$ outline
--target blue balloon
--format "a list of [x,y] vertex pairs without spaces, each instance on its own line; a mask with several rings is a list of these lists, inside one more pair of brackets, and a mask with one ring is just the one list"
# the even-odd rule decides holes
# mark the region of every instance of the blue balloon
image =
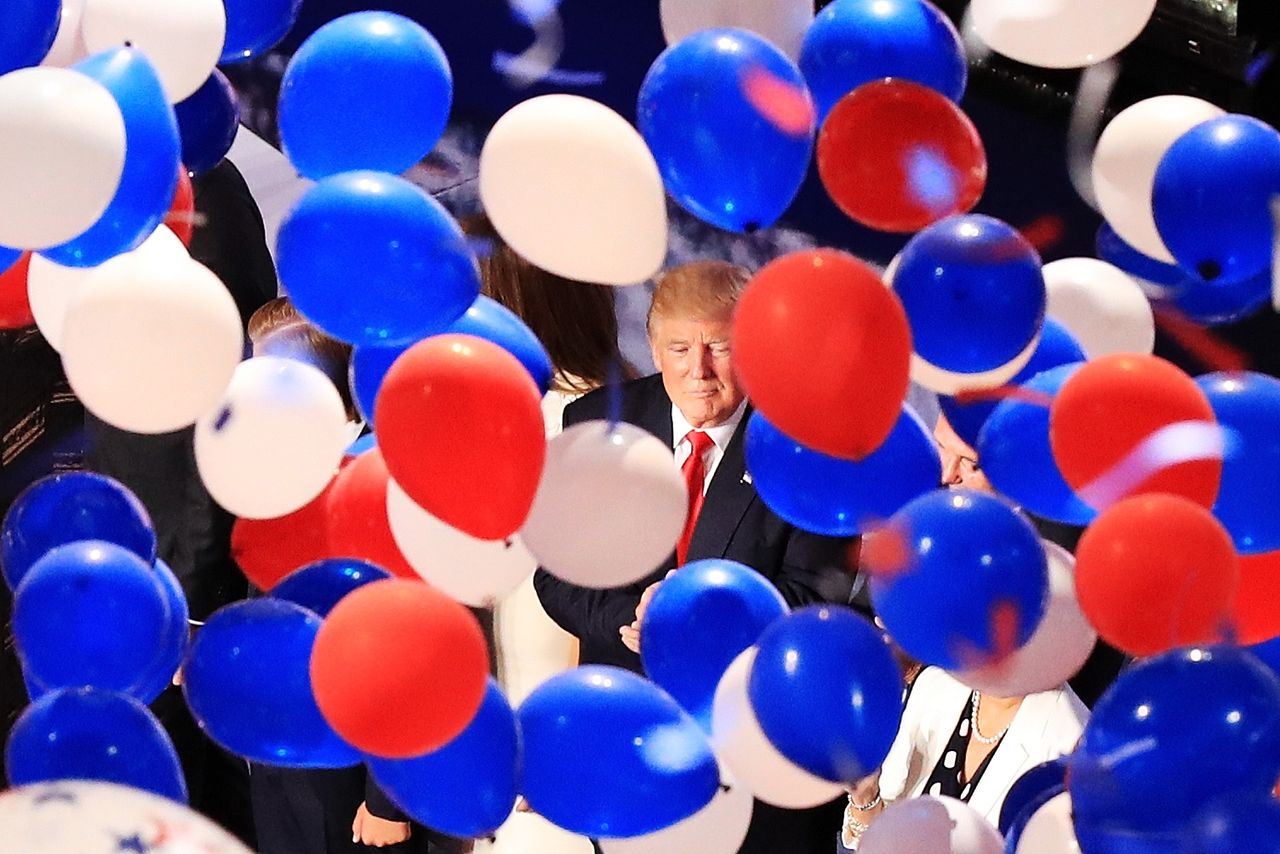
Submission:
[[1037,765],[1024,772],[1010,787],[1001,806],[998,822],[1000,833],[1008,839],[1014,829],[1019,833],[1033,814],[1051,798],[1066,791],[1066,776],[1069,758],[1063,756]]
[[495,681],[491,678],[477,715],[461,734],[437,750],[416,758],[393,760],[370,756],[365,759],[376,782],[398,807],[415,820],[438,831],[458,837],[472,838],[492,835],[509,817],[517,795],[520,752],[520,737],[514,713]]
[[1198,813],[1177,854],[1238,854],[1246,851],[1252,854],[1280,854],[1280,800],[1270,795],[1257,794],[1251,797],[1217,799]]
[[653,153],[668,192],[683,207],[706,222],[731,231],[749,233],[772,224],[789,208],[805,177],[813,147],[814,125],[811,118],[807,127],[781,128],[751,100],[753,80],[794,90],[797,98],[808,100],[808,91],[801,72],[782,52],[757,34],[735,29],[711,29],[697,32],[664,51],[653,63],[639,91],[637,126]]
[[[1044,518],[1071,525],[1082,526],[1089,524],[1098,512],[1083,502],[1065,480],[1053,456],[1049,436],[1049,402],[1032,402],[1014,398],[1001,401],[984,425],[975,446],[982,469],[995,489],[1028,511]],[[1050,400],[1083,363],[1076,363],[1052,368],[1037,375],[1023,384],[1021,389],[1030,394],[1046,395]]]
[[761,636],[748,682],[748,698],[766,736],[783,756],[814,775],[836,782],[854,782],[881,766],[897,734],[903,709],[903,679],[884,638],[872,625],[849,609],[837,606],[809,606],[773,623]]
[[281,41],[293,27],[297,20],[303,0],[225,0],[227,25],[220,63],[233,63],[243,61],[267,51]]
[[190,635],[190,618],[188,602],[179,581],[165,562],[157,557],[153,570],[165,595],[169,613],[169,618],[163,631],[155,660],[134,696],[146,703],[150,703],[169,687],[185,655]]
[[919,232],[902,250],[892,284],[905,308],[912,334],[913,348],[920,358],[939,369],[960,373],[985,372],[1007,364],[1028,348],[1042,328],[1047,297],[1038,253],[1014,228],[999,220],[982,215],[970,214],[947,218]]
[[1176,649],[1138,663],[1123,672],[1096,705],[1072,760],[1068,782],[1077,826],[1103,831],[1175,836],[1185,834],[1207,796],[1233,798],[1267,794],[1280,776],[1280,680],[1248,652],[1228,647]]
[[376,170],[399,175],[428,154],[445,129],[452,102],[452,77],[447,58],[435,38],[415,21],[389,12],[368,11],[348,14],[321,27],[305,41],[292,57],[283,79],[279,101],[279,128],[285,152],[300,174],[316,180],[351,170]]
[[54,691],[27,708],[13,727],[5,752],[9,782],[14,786],[68,779],[96,780],[120,784],[186,803],[187,793],[181,766],[170,738],[149,710],[133,698],[107,691],[86,688]]
[[195,176],[203,175],[219,164],[230,150],[239,128],[240,108],[238,96],[230,82],[221,71],[214,69],[207,81],[192,94],[174,106],[181,142],[181,157],[183,165]]
[[11,267],[18,262],[22,255],[22,251],[2,246],[0,246],[0,273],[8,272]]
[[[1043,371],[1066,364],[1085,361],[1086,355],[1074,337],[1060,323],[1046,317],[1039,342],[1029,361],[1006,385],[1019,386]],[[975,447],[982,427],[995,409],[999,401],[987,400],[961,403],[954,397],[947,395],[938,395],[940,407],[956,434],[971,446]]]
[[0,75],[18,69],[38,65],[52,47],[60,25],[62,0],[7,0],[4,9],[4,26],[0,28]]
[[272,597],[298,604],[323,618],[349,593],[369,583],[390,578],[390,573],[370,563],[352,558],[336,558],[323,560],[305,566],[287,575],[271,591]]
[[155,560],[157,541],[147,509],[128,489],[114,479],[91,472],[68,472],[49,476],[34,483],[17,497],[0,526],[0,567],[10,588],[15,589],[33,564],[54,547],[81,540],[105,540],[130,550],[148,564]]
[[358,456],[363,453],[376,447],[376,437],[371,431],[360,436],[351,443],[343,454],[347,457],[353,457]]
[[119,186],[103,214],[93,226],[69,242],[41,251],[42,255],[63,266],[93,267],[121,253],[137,248],[161,223],[172,203],[177,185],[180,148],[176,119],[154,68],[142,52],[127,46],[96,54],[73,67],[103,85],[118,103],[124,120],[126,154]]
[[624,669],[606,666],[582,666],[552,677],[535,689],[517,710],[524,748],[523,793],[533,810],[564,829],[591,837],[627,837],[651,833],[690,816],[709,803],[719,787],[719,770],[704,734],[672,698],[654,684]]
[[[522,363],[540,390],[545,391],[550,387],[553,371],[549,355],[541,342],[519,317],[496,301],[481,294],[468,309],[443,332],[467,334],[486,339],[504,348]],[[359,410],[368,423],[373,421],[376,397],[386,373],[398,358],[409,346],[395,347],[359,346],[353,351],[350,370],[350,384]]]
[[870,588],[873,604],[890,635],[909,654],[921,662],[955,670],[982,666],[1026,643],[1042,618],[1048,592],[1047,562],[1042,545],[1033,527],[1007,502],[994,496],[965,489],[936,490],[909,503],[872,536],[865,549],[902,559],[902,564],[871,575]]
[[659,585],[644,615],[641,660],[646,674],[692,715],[706,731],[710,731],[711,712],[715,691],[723,674],[741,652],[753,645],[767,626],[788,612],[788,606],[776,588],[755,569],[727,559],[707,559],[688,563]]
[[1248,651],[1254,654],[1262,663],[1268,667],[1280,678],[1280,636],[1267,641],[1247,647]]
[[817,105],[820,122],[841,98],[863,84],[888,77],[912,81],[929,87],[958,103],[964,93],[967,77],[965,51],[957,30],[944,13],[927,0],[837,0],[820,11],[806,32],[799,62]]
[[301,313],[332,336],[354,344],[389,345],[408,344],[443,331],[466,311],[480,293],[479,266],[459,226],[440,204],[415,185],[393,175],[373,172],[350,172],[325,179],[307,191],[282,224],[278,239],[277,265],[281,281]]
[[135,554],[109,542],[88,539],[53,548],[30,569],[14,594],[13,635],[24,666],[37,683],[50,689],[86,686],[125,693],[142,699],[151,671],[155,666],[171,615],[162,585],[151,568]]
[[1221,487],[1212,511],[1231,534],[1240,554],[1258,554],[1280,549],[1280,519],[1274,511],[1276,489],[1280,482],[1280,380],[1254,372],[1209,373],[1196,378],[1196,383],[1207,396],[1219,424],[1233,433],[1232,452],[1223,458]]
[[1158,303],[1167,302],[1192,321],[1207,325],[1217,325],[1237,322],[1256,313],[1267,305],[1271,295],[1271,274],[1269,268],[1252,277],[1238,282],[1206,281],[1195,274],[1146,256],[1126,243],[1105,223],[1100,227],[1097,237],[1098,257],[1134,276],[1159,287],[1159,293],[1152,298]]
[[1275,227],[1269,202],[1280,192],[1280,132],[1252,117],[1230,114],[1199,123],[1176,140],[1163,155],[1155,174],[1152,195],[1153,216],[1162,240],[1180,266],[1209,281],[1240,282],[1270,269]]
[[905,407],[884,444],[860,461],[841,459],[809,449],[782,433],[759,412],[753,412],[748,424],[745,447],[747,463],[759,495],[773,512],[801,529],[829,536],[852,536],[862,534],[897,511],[909,501],[939,486],[941,466],[937,445],[919,417]]
[[263,598],[230,604],[214,613],[192,642],[184,666],[183,690],[192,714],[208,736],[234,754],[256,762],[285,767],[308,768],[333,768],[354,765],[361,760],[359,753],[336,734],[322,716],[312,693],[309,668],[310,656],[321,621],[315,613],[293,603],[273,598]]

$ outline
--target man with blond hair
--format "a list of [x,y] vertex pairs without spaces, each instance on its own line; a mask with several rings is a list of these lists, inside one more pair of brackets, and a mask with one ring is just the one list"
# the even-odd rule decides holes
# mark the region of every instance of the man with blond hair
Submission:
[[[545,610],[558,624],[581,640],[581,664],[613,664],[639,673],[643,613],[654,590],[672,569],[702,558],[726,558],[751,566],[767,578],[793,607],[821,601],[847,602],[852,571],[847,565],[850,542],[802,532],[772,513],[758,496],[745,466],[744,439],[750,406],[734,374],[731,357],[732,313],[750,275],[744,268],[721,261],[702,261],[677,266],[658,279],[648,317],[648,338],[658,374],[590,393],[565,409],[564,426],[609,417],[614,394],[619,398],[618,419],[644,429],[667,444],[690,492],[689,519],[674,552],[645,579],[623,588],[596,590],[571,585],[539,569],[534,582]],[[751,829],[741,852],[829,852],[840,823],[841,803],[804,811],[783,810],[757,802]]]

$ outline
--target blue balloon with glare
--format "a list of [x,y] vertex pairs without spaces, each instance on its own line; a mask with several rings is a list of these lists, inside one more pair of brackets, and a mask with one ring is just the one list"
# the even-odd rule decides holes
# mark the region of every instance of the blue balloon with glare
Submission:
[[1269,668],[1280,678],[1280,636],[1245,648],[1250,652],[1260,661]]
[[[496,301],[480,294],[464,314],[451,324],[444,332],[473,335],[499,345],[516,357],[530,374],[538,388],[544,392],[550,387],[553,371],[550,357],[542,343],[519,317]],[[350,382],[358,409],[368,422],[372,422],[376,397],[385,376],[395,361],[410,345],[397,347],[359,346],[353,351],[350,372]]]
[[443,332],[466,311],[480,293],[479,266],[458,224],[441,205],[416,186],[391,174],[360,171],[344,173],[324,180],[310,188],[285,219],[278,236],[277,265],[281,281],[301,314],[332,336],[356,345],[407,345],[429,335]]
[[[667,190],[680,205],[704,221],[730,231],[748,233],[772,225],[789,207],[805,178],[816,134],[807,86],[798,68],[779,50],[759,35],[738,29],[708,29],[693,34],[664,51],[652,64],[639,91],[637,126],[654,155]],[[801,117],[784,120],[766,113],[775,90],[786,90],[785,100],[803,106],[792,111]]]
[[1237,322],[1255,314],[1267,305],[1271,297],[1271,274],[1269,268],[1251,278],[1232,282],[1218,280],[1208,281],[1179,267],[1146,256],[1128,244],[1105,223],[1100,227],[1097,237],[1097,252],[1101,259],[1148,283],[1146,289],[1157,304],[1169,304],[1191,321],[1206,325],[1219,325]]
[[[1036,348],[1027,364],[1006,383],[1010,386],[1020,385],[1042,372],[1061,365],[1084,361],[1087,357],[1078,342],[1062,325],[1046,317]],[[982,427],[998,405],[999,400],[982,400],[964,403],[949,395],[938,395],[939,405],[948,422],[958,436],[971,446],[975,447]]]
[[995,489],[1028,511],[1044,518],[1070,525],[1085,526],[1097,516],[1097,511],[1083,502],[1065,480],[1053,456],[1049,436],[1050,403],[1064,384],[1083,364],[1078,362],[1049,369],[1027,381],[1020,387],[1027,395],[1044,395],[1044,400],[1034,402],[1014,397],[1000,402],[982,428],[975,446],[982,469]]
[[35,682],[49,689],[87,686],[130,694],[142,699],[159,656],[171,616],[166,595],[153,569],[134,553],[106,541],[85,540],[53,548],[30,569],[14,593],[13,634],[23,665]]
[[1248,116],[1229,114],[1200,123],[1177,139],[1167,150],[1156,168],[1152,194],[1152,211],[1161,238],[1180,266],[1208,281],[1237,282],[1249,279],[1270,268],[1276,226],[1270,203],[1280,192],[1280,132],[1263,122]]
[[128,549],[149,565],[155,560],[157,544],[156,535],[147,510],[134,494],[116,480],[100,474],[82,471],[56,474],[37,481],[20,494],[10,507],[0,528],[0,567],[10,588],[15,589],[33,564],[54,547],[81,540],[104,540]]
[[1066,790],[1067,757],[1062,756],[1034,766],[1022,774],[1010,787],[1001,806],[998,822],[999,832],[1008,839],[1012,833],[1020,834],[1026,823],[1036,811],[1052,798]]
[[443,133],[451,108],[453,93],[452,75],[445,52],[426,29],[404,16],[382,11],[363,11],[342,16],[318,29],[295,51],[283,78],[279,101],[279,128],[285,153],[303,177],[318,179],[353,170],[374,170],[400,175],[426,156]]
[[490,677],[485,695],[476,716],[463,732],[439,749],[418,757],[397,760],[366,756],[368,767],[379,787],[411,818],[435,830],[461,838],[489,837],[508,819],[517,796],[520,755],[520,737],[515,715],[496,682]]
[[1223,458],[1222,485],[1212,511],[1231,534],[1237,550],[1242,554],[1258,554],[1280,549],[1280,521],[1274,509],[1280,488],[1280,380],[1256,372],[1223,372],[1196,377],[1196,383],[1207,396],[1219,424],[1233,436],[1231,451]]
[[816,103],[820,120],[847,94],[867,82],[888,78],[908,80],[931,88],[959,103],[967,82],[967,67],[964,48],[957,30],[944,13],[927,0],[835,0],[819,12],[806,32],[799,62]]
[[240,118],[239,98],[230,82],[220,70],[214,69],[209,78],[192,94],[174,106],[181,142],[181,155],[183,164],[195,176],[203,175],[217,166],[231,149],[239,128]]
[[878,566],[869,579],[873,607],[891,636],[912,658],[951,670],[981,667],[1027,643],[1043,615],[1048,593],[1047,563],[1042,543],[1031,524],[1006,501],[998,497],[966,489],[936,490],[907,504],[864,544],[864,555],[893,557],[894,566]]
[[516,712],[524,745],[523,793],[533,810],[560,827],[592,838],[637,836],[650,833],[687,818],[706,806],[718,790],[720,779],[718,766],[705,735],[693,719],[662,689],[638,675],[613,666],[582,666],[553,676],[534,690]]
[[780,431],[759,412],[753,412],[748,423],[745,446],[748,468],[761,499],[780,517],[803,530],[830,536],[853,536],[862,534],[897,511],[909,501],[939,486],[941,466],[937,445],[919,417],[904,407],[892,431],[880,447],[859,461],[836,458],[805,447]]
[[55,41],[60,24],[62,0],[7,0],[4,6],[4,26],[0,28],[0,74],[37,65],[44,59]]
[[1247,850],[1251,854],[1280,854],[1280,800],[1272,795],[1257,794],[1251,797],[1214,799],[1211,804],[1198,812],[1192,825],[1177,854],[1236,854]]
[[287,575],[271,591],[272,597],[298,604],[324,618],[348,594],[369,583],[390,578],[392,574],[373,564],[348,557],[322,560],[305,566]]
[[156,658],[139,688],[134,695],[146,703],[150,703],[171,685],[185,654],[190,634],[190,618],[188,602],[179,581],[165,562],[157,558],[152,569],[159,582],[169,608],[169,618],[161,635]]
[[120,184],[105,211],[93,226],[69,242],[41,251],[42,255],[63,266],[88,267],[96,266],[121,253],[137,248],[160,224],[172,204],[178,180],[180,147],[177,122],[154,67],[142,52],[130,47],[121,47],[93,55],[73,68],[102,84],[117,102],[124,120],[126,152]]
[[958,373],[980,373],[1004,366],[1026,351],[1042,328],[1047,297],[1038,254],[1020,233],[1000,220],[976,214],[950,217],[928,227],[911,239],[900,254],[892,286],[902,302],[908,318],[915,354],[936,368]]
[[169,736],[146,706],[130,697],[108,691],[82,688],[52,691],[23,711],[9,737],[5,756],[9,780],[15,786],[69,779],[92,780],[114,783],[149,792],[186,804],[187,793],[181,765]]
[[311,653],[321,621],[316,614],[294,603],[268,597],[230,604],[214,613],[194,638],[185,661],[183,689],[192,714],[208,736],[229,751],[248,760],[277,766],[300,768],[333,768],[354,765],[362,759],[358,752],[336,734],[322,716],[312,693],[309,665]]
[[226,30],[220,63],[233,63],[243,61],[265,52],[281,41],[296,23],[303,0],[224,0],[226,8]]
[[881,766],[897,734],[903,709],[903,680],[884,637],[867,621],[846,607],[809,606],[773,623],[760,638],[748,682],[748,695],[759,724],[773,746],[790,761],[815,775],[836,782],[859,780]]
[[1077,827],[1109,832],[1175,836],[1186,835],[1209,792],[1213,798],[1245,798],[1268,794],[1280,776],[1280,679],[1244,650],[1222,646],[1202,648],[1181,648],[1138,662],[1123,672],[1094,707],[1080,743],[1072,757],[1068,784]]
[[755,569],[727,559],[696,560],[680,568],[658,587],[644,615],[641,660],[646,674],[697,720],[704,730],[710,731],[712,703],[720,678],[740,653],[754,644],[766,627],[789,612],[788,606],[776,588]]

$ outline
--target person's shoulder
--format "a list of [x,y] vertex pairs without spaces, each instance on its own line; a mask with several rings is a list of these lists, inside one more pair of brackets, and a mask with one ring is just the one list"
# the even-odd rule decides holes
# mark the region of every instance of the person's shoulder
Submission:
[[608,418],[612,393],[620,395],[624,410],[633,409],[653,399],[654,395],[663,392],[661,374],[656,374],[622,383],[615,391],[608,386],[597,388],[583,395],[565,407],[565,424]]

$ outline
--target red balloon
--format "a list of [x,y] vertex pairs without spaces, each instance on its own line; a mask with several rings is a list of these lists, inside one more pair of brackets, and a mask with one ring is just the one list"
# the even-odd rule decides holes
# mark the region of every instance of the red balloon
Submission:
[[[1118,498],[1149,492],[1163,492],[1179,495],[1210,508],[1218,495],[1222,464],[1209,450],[1185,447],[1185,440],[1167,436],[1159,448],[1152,443],[1155,432],[1181,422],[1217,423],[1209,401],[1194,381],[1174,365],[1156,356],[1118,353],[1102,357],[1083,365],[1063,386],[1050,407],[1050,436],[1053,455],[1066,481],[1087,501],[1100,509]],[[1182,454],[1187,461],[1175,461]],[[1099,490],[1099,484],[1113,485]]]
[[28,287],[27,279],[31,256],[31,252],[24,252],[9,268],[0,272],[0,329],[8,330],[25,328],[35,324],[28,299]]
[[387,373],[377,399],[374,431],[392,477],[417,504],[444,522],[475,537],[488,540],[504,539],[519,529],[527,517],[543,470],[546,443],[538,390],[518,360],[498,345],[472,336],[451,334],[432,337],[420,342],[401,355]]
[[1135,656],[1149,656],[1180,646],[1222,641],[1228,627],[1239,574],[1238,561],[1230,534],[1203,506],[1178,496],[1155,493],[1126,498],[1101,513],[1083,534],[1076,551],[1076,587],[1081,608],[1100,636],[1121,650]]
[[984,145],[972,121],[949,99],[930,88],[906,80],[887,79],[862,85],[838,101],[824,122],[817,140],[817,165],[820,178],[832,200],[854,221],[884,231],[915,232],[947,216],[968,212],[982,195],[988,174]]
[[346,740],[364,752],[388,758],[408,758],[439,748],[462,732],[477,713],[486,689],[489,664],[484,638],[477,620],[466,608],[425,583],[390,578],[361,587],[344,597],[324,620],[313,647],[310,670],[316,702],[327,721]]
[[244,574],[258,589],[269,591],[287,575],[300,568],[314,562],[336,556],[329,543],[328,498],[333,486],[333,481],[319,496],[300,509],[281,517],[268,519],[237,519],[232,528],[231,541],[231,555]]
[[194,191],[190,175],[185,165],[179,163],[178,178],[174,198],[169,211],[162,222],[189,248],[191,243],[195,225]]
[[823,249],[791,253],[769,263],[755,275],[740,299],[734,316],[732,355],[734,367],[752,403],[781,431],[807,447],[842,458],[860,459],[882,445],[898,419],[908,386],[911,343],[906,315],[896,295],[882,283],[874,271],[853,256],[835,250]]
[[1234,603],[1233,614],[1233,626],[1236,642],[1242,645],[1250,645],[1264,642],[1280,636],[1280,551],[1254,555],[1244,555],[1240,557],[1240,580]]
[[343,467],[328,490],[327,507],[328,546],[333,556],[360,559],[374,564],[399,577],[416,580],[420,578],[398,548],[391,533],[387,513],[388,469],[379,448],[375,447],[360,454]]

